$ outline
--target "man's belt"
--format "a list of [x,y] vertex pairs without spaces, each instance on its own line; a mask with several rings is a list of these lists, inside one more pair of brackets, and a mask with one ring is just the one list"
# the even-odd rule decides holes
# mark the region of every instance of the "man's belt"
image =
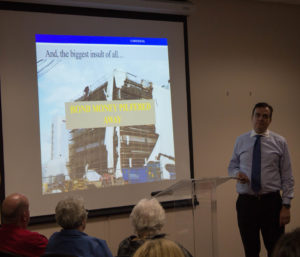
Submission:
[[276,192],[272,192],[263,194],[239,194],[239,197],[246,199],[258,199],[256,200],[268,199],[276,197],[276,196],[280,196],[280,192],[278,191],[274,191]]

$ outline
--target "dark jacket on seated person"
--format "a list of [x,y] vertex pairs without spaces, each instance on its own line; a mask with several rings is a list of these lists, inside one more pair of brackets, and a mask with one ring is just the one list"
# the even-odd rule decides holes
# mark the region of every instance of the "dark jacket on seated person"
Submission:
[[113,257],[107,245],[105,240],[103,240],[90,236],[85,233],[75,229],[63,229],[59,232],[55,232],[50,238],[48,244],[46,248],[46,253],[57,253],[74,255],[80,257]]
[[[132,235],[123,240],[120,244],[118,250],[118,256],[121,256],[126,257],[124,256],[132,257],[138,248],[147,240],[154,240],[160,238],[165,238],[166,234],[159,234],[149,238],[142,238],[142,239],[134,235]],[[189,251],[179,244],[177,242],[177,244],[181,249],[183,252],[185,257],[193,257]]]

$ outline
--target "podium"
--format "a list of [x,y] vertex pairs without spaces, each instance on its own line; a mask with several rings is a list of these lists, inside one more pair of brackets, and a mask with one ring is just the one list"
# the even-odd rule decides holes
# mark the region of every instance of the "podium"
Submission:
[[[218,257],[218,246],[217,223],[217,203],[216,188],[220,185],[233,178],[230,177],[216,177],[214,178],[188,179],[180,181],[162,191],[155,195],[155,196],[160,203],[167,202],[172,205],[177,206],[176,202],[186,200],[191,202],[191,208],[184,213],[182,212],[178,214],[178,210],[177,208],[174,216],[169,219],[167,217],[167,223],[172,227],[172,231],[175,230],[169,237],[181,244],[189,250],[194,257]],[[181,227],[179,225],[183,223],[187,223]]]

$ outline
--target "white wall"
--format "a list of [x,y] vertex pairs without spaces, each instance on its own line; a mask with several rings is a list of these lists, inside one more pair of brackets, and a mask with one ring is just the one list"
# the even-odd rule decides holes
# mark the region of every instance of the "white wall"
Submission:
[[[196,12],[188,18],[192,116],[195,172],[196,177],[209,176],[224,176],[227,172],[227,166],[232,153],[234,143],[237,136],[251,129],[250,116],[254,104],[259,101],[268,101],[274,108],[273,121],[270,128],[286,137],[291,155],[296,184],[294,201],[292,203],[292,219],[291,224],[287,226],[287,231],[300,225],[300,207],[297,206],[299,191],[297,184],[300,178],[299,170],[300,166],[299,154],[300,138],[299,134],[300,122],[299,109],[300,85],[300,6],[261,3],[253,1],[225,1],[219,0],[201,1],[197,0]],[[220,186],[218,191],[219,251],[221,257],[232,256],[244,256],[236,220],[235,203],[236,195],[234,181]]]

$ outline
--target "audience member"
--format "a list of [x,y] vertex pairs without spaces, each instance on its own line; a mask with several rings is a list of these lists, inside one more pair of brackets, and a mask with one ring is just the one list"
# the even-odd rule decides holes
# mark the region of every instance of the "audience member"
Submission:
[[27,229],[30,217],[29,206],[29,202],[27,198],[23,195],[16,193],[10,195],[5,198],[2,204],[1,213],[2,221],[2,225],[0,229],[0,250],[20,255],[26,257],[36,257],[42,255],[44,252],[48,241],[46,237],[36,232],[32,232]]
[[300,257],[300,228],[298,228],[293,231],[288,233],[287,233],[280,237],[274,249],[273,256],[274,257]]
[[69,197],[63,200],[59,201],[56,207],[55,212],[56,213],[55,217],[57,222],[62,228],[61,232],[56,232],[50,237],[49,242],[46,249],[46,254],[55,253],[66,254],[85,257],[112,257],[111,251],[109,249],[105,241],[94,237],[90,236],[83,232],[86,226],[87,214],[81,199]]
[[[161,230],[165,222],[165,212],[164,210],[156,198],[152,198],[151,200],[145,199],[140,200],[136,206],[133,209],[130,215],[130,219],[134,229],[136,235],[132,235],[122,241],[119,246],[118,252],[118,256],[125,256],[132,257],[138,248],[143,245],[146,240],[151,239],[165,238],[166,234],[161,234]],[[184,256],[189,257],[193,256],[184,248],[178,244],[184,253]]]
[[155,239],[146,241],[135,253],[133,257],[183,257],[185,256],[182,250],[177,244],[170,240],[161,238],[162,239]]

